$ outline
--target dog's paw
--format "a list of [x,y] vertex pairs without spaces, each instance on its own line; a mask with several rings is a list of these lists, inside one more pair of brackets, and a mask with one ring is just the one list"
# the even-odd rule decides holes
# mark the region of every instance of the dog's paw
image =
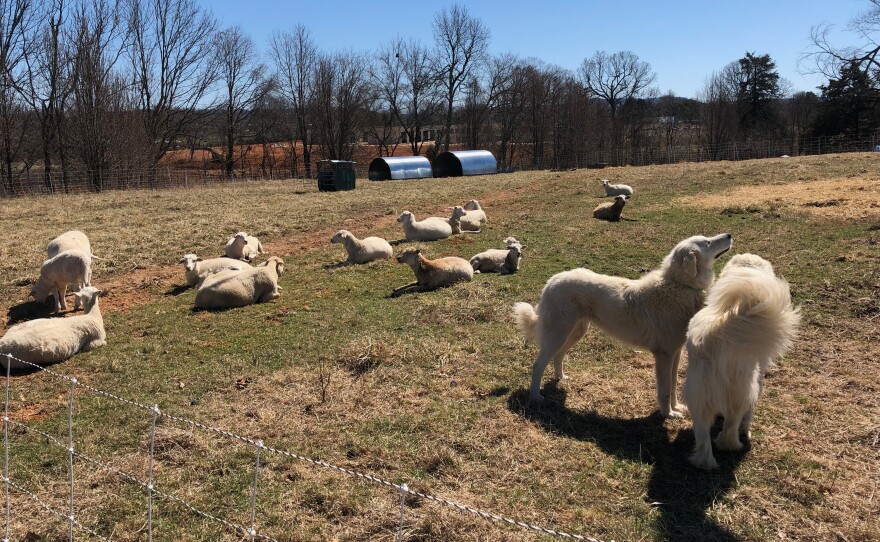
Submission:
[[680,412],[676,410],[670,410],[665,412],[661,410],[661,417],[665,419],[683,419],[684,415]]
[[682,415],[682,416],[686,416],[689,415],[689,410],[686,405],[680,403],[675,406],[674,406],[672,410]]
[[534,404],[539,404],[543,403],[545,399],[544,398],[540,393],[531,393],[530,396],[530,402]]
[[711,453],[705,456],[699,456],[695,454],[689,457],[689,462],[694,466],[701,469],[708,470],[713,470],[718,468],[718,464],[714,458]]

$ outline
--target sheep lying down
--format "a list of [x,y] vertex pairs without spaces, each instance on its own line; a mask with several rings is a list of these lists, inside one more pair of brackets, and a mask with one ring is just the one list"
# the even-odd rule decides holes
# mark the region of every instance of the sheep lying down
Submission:
[[468,261],[458,257],[445,257],[432,260],[425,258],[417,248],[407,248],[397,258],[397,262],[409,264],[416,277],[416,281],[394,289],[391,295],[398,295],[408,288],[415,287],[415,291],[425,291],[447,286],[460,282],[470,282],[473,278],[473,269]]
[[88,286],[74,294],[84,308],[85,314],[62,318],[46,318],[29,321],[13,326],[0,340],[0,363],[5,371],[8,359],[5,354],[11,354],[14,358],[10,364],[12,369],[20,369],[30,367],[16,359],[38,365],[45,365],[65,361],[81,351],[87,351],[106,344],[106,335],[102,316],[98,303],[99,289]]
[[282,259],[277,257],[270,257],[265,263],[253,268],[241,270],[226,270],[207,276],[196,291],[195,306],[201,309],[220,309],[238,307],[267,302],[279,297],[278,279],[284,272],[284,263]]
[[490,249],[475,255],[469,260],[475,273],[497,272],[503,274],[508,274],[515,273],[519,270],[523,246],[514,237],[509,237],[505,239],[506,249]]

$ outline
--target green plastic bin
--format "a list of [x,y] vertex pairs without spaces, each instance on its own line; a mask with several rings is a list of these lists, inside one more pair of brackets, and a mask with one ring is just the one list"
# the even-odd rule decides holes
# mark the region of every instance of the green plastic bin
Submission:
[[330,160],[322,160],[317,162],[317,181],[319,191],[332,191],[353,190],[356,186],[356,172],[355,167],[356,163],[352,161]]

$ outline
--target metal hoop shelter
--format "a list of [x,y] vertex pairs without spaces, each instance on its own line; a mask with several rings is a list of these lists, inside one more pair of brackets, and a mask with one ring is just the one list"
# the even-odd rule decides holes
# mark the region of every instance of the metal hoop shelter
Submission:
[[434,177],[452,177],[476,175],[485,175],[497,173],[497,163],[495,158],[490,151],[483,150],[471,150],[467,151],[450,151],[442,153],[435,159],[434,166]]
[[420,156],[408,156],[406,157],[377,157],[370,163],[368,176],[371,181],[428,178],[432,178],[432,170],[431,165],[427,158]]

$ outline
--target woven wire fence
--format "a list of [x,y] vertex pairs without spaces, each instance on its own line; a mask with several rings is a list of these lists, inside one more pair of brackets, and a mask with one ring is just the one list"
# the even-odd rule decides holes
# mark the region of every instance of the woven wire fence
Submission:
[[[160,518],[155,503],[159,500],[175,504],[189,513],[232,533],[238,540],[279,542],[277,538],[260,529],[258,498],[260,490],[261,461],[271,455],[297,462],[309,468],[337,474],[353,482],[364,482],[399,493],[396,540],[405,540],[407,500],[428,502],[464,513],[483,520],[502,524],[539,534],[563,539],[601,542],[599,539],[533,524],[413,489],[406,483],[400,483],[268,445],[262,439],[250,437],[166,412],[156,404],[150,405],[97,388],[75,378],[17,358],[9,354],[0,354],[6,363],[3,438],[4,457],[3,474],[5,522],[2,542],[10,542],[12,521],[16,510],[12,507],[11,490],[22,496],[41,514],[41,519],[52,518],[67,522],[68,540],[72,541],[84,534],[93,539],[110,541],[117,532],[102,532],[101,526],[84,524],[78,499],[76,479],[85,470],[97,469],[116,477],[143,492],[143,527],[139,530],[141,539],[152,541],[154,534],[159,536],[156,524]],[[215,512],[210,512],[169,490],[163,490],[155,477],[157,425],[162,420],[244,446],[252,456],[247,521],[234,521]],[[148,460],[145,472],[135,473],[124,470],[82,451],[75,438],[77,430],[75,423],[77,393],[87,393],[115,404],[136,408],[149,423],[149,441],[144,445]],[[20,419],[10,416],[11,369],[13,365],[36,371],[65,385],[64,401],[67,409],[66,435],[54,435]],[[55,485],[65,487],[64,508],[39,496],[46,488],[29,488],[10,471],[10,428],[18,429],[18,435],[32,435],[46,445],[62,452],[65,456],[66,478],[64,483]]]

